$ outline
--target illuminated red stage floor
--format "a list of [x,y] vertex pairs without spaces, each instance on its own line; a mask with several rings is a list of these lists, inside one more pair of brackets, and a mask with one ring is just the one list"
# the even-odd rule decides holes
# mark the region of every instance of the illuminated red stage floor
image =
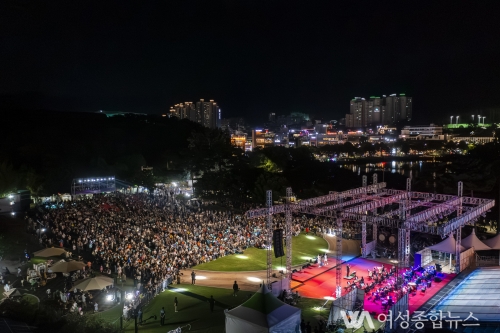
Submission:
[[[323,299],[327,297],[335,296],[335,271],[333,263],[331,261],[330,266],[321,270],[317,267],[311,269],[311,278],[305,279],[306,275],[303,273],[296,279],[296,272],[293,276],[292,288],[304,297]],[[425,293],[418,292],[414,295],[409,295],[409,309],[412,314],[415,311],[434,295],[448,283],[457,274],[444,274],[440,273],[441,282],[432,282],[431,287],[427,288]],[[357,258],[348,262],[350,266],[350,273],[356,271],[358,278],[363,276],[367,282],[368,270],[373,270],[374,267],[378,267],[385,266],[389,271],[392,265],[382,263],[361,258]],[[385,312],[380,301],[373,301],[370,292],[365,296],[364,305],[365,310],[372,312],[379,313]],[[343,278],[342,283],[343,294],[345,293],[348,280]],[[342,276],[346,277],[346,268],[343,264],[342,271]],[[313,275],[312,272],[318,272],[319,274]]]
[[328,265],[325,265],[321,266],[317,264],[313,264],[306,268],[304,268],[299,271],[295,273],[293,273],[293,275],[292,279],[298,282],[302,282],[302,283],[313,278],[330,270],[336,266],[336,259],[333,258],[329,258]]

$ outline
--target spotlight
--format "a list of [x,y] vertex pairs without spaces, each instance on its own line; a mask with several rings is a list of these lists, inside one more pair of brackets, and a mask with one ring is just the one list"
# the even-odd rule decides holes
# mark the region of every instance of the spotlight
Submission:
[[113,301],[114,299],[114,295],[112,294],[110,294],[106,296],[106,300],[109,301]]
[[247,277],[247,281],[248,280],[252,282],[262,282],[262,279],[261,279],[254,277]]
[[205,280],[208,278],[205,276],[198,276],[197,274],[196,279],[199,280]]
[[133,298],[133,294],[131,293],[127,293],[126,295],[126,299],[129,300],[131,300]]

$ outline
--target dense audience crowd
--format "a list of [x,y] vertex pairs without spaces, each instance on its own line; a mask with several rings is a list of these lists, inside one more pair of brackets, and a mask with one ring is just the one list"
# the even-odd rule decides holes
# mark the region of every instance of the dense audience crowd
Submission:
[[[95,195],[75,201],[40,206],[37,213],[28,218],[29,228],[34,232],[42,226],[46,229],[41,238],[41,242],[48,246],[58,246],[69,248],[74,254],[92,258],[91,268],[109,274],[113,273],[123,278],[133,278],[137,289],[152,295],[164,288],[164,280],[175,279],[180,269],[184,269],[225,256],[242,252],[249,247],[264,248],[268,246],[263,229],[265,225],[265,219],[247,219],[230,211],[216,211],[207,209],[202,202],[180,201],[176,199],[179,193],[170,188],[159,188],[154,193],[126,194],[118,193]],[[332,230],[328,220],[303,216],[294,216],[293,225],[293,234],[297,235],[303,230],[313,233],[324,233]],[[284,216],[275,216],[277,227],[284,227]]]

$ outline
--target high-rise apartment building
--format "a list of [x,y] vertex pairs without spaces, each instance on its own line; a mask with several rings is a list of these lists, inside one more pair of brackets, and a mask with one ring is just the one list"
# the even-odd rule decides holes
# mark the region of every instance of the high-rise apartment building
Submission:
[[221,125],[221,111],[217,104],[213,99],[207,102],[202,98],[200,101],[195,104],[191,102],[187,102],[174,105],[170,110],[170,114],[175,116],[181,119],[188,119],[194,122],[196,122],[206,127],[213,128],[219,128]]
[[346,126],[351,127],[363,127],[379,125],[390,125],[402,120],[411,120],[412,116],[412,98],[402,94],[399,96],[393,94],[388,96],[384,95],[382,97],[372,96],[368,99],[356,97],[350,101],[350,113],[346,115]]

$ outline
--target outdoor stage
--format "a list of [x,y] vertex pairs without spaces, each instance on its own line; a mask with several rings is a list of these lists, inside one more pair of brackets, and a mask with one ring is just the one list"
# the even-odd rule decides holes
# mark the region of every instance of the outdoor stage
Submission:
[[[335,296],[335,265],[331,261],[329,266],[320,268],[313,265],[309,270],[309,274],[304,272],[300,274],[294,273],[292,277],[292,285],[293,291],[298,291],[302,297],[322,299],[329,297]],[[432,282],[431,287],[428,287],[424,294],[420,291],[409,295],[409,311],[412,313],[422,306],[427,301],[451,281],[456,274],[439,273],[439,277],[443,278],[441,282]],[[358,278],[364,277],[365,283],[370,282],[368,279],[368,270],[373,270],[374,267],[380,267],[383,265],[387,270],[391,270],[392,264],[387,264],[376,261],[361,258],[357,258],[347,262],[350,266],[350,273],[356,271]],[[371,292],[365,295],[364,305],[364,309],[371,312],[380,313],[385,313],[381,301],[373,301]],[[348,279],[342,278],[342,290],[344,295],[346,290]],[[344,264],[342,270],[342,276],[346,277],[346,269]],[[377,285],[376,288],[380,288],[387,284],[385,281],[382,285]]]

